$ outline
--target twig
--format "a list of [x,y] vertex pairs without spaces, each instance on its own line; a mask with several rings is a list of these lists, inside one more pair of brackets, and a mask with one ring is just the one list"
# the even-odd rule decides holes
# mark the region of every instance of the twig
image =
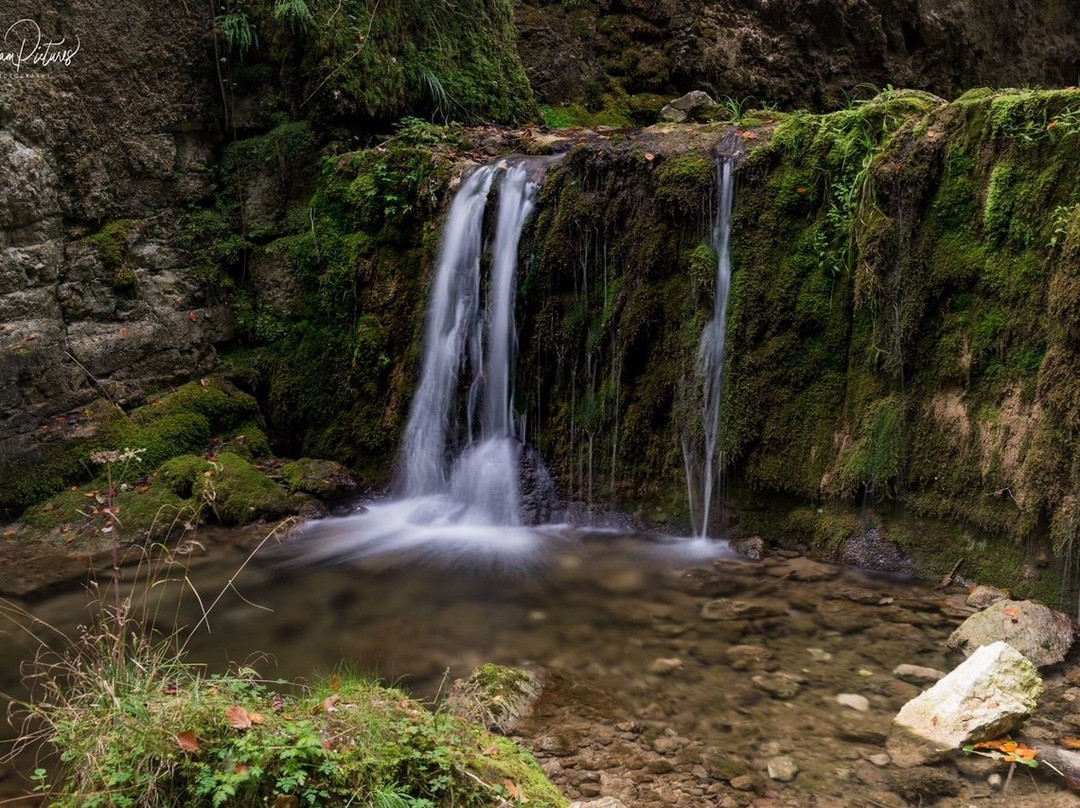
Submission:
[[97,378],[93,376],[87,368],[72,355],[69,351],[65,350],[64,352],[66,356],[74,362],[79,368],[83,370],[91,381],[99,387],[105,396],[114,406],[118,406],[114,400],[113,400],[104,386]]
[[965,558],[960,558],[953,566],[949,573],[943,578],[941,582],[936,588],[940,589],[952,586],[954,581],[961,566],[964,562]]

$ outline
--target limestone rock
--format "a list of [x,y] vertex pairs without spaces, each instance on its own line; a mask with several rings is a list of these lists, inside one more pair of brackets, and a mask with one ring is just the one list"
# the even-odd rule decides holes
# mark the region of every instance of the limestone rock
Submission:
[[684,123],[688,118],[687,113],[668,104],[663,107],[660,111],[660,119],[675,123]]
[[897,678],[908,683],[920,686],[937,682],[945,676],[943,672],[932,668],[907,664],[902,664],[893,669],[892,674]]
[[888,740],[888,750],[895,764],[905,768],[920,765],[964,744],[1000,737],[1018,728],[1034,709],[1044,687],[1035,666],[1007,643],[1000,641],[978,649],[965,661],[931,688],[905,704],[894,720],[894,728]]
[[602,797],[597,799],[582,801],[576,801],[570,804],[569,808],[628,808],[625,804],[619,800],[613,797]]
[[870,708],[870,701],[865,697],[859,694],[843,693],[836,696],[835,701],[839,704],[850,708],[860,712],[867,712]]
[[741,556],[755,561],[760,560],[764,557],[765,551],[765,545],[764,540],[760,537],[752,536],[730,541],[729,545],[732,551]]
[[672,101],[661,109],[660,114],[662,119],[678,123],[684,122],[695,117],[695,115],[703,111],[717,106],[716,102],[704,91],[696,90],[687,93],[679,98]]
[[973,588],[968,595],[965,602],[969,606],[980,609],[984,609],[1000,601],[1009,599],[1009,592],[989,585],[980,585]]
[[795,778],[799,771],[797,763],[790,756],[779,756],[770,759],[767,764],[768,773],[770,778],[782,782],[788,782]]
[[970,655],[976,648],[1000,641],[1006,642],[1040,668],[1063,661],[1076,638],[1076,624],[1072,618],[1033,601],[1001,600],[967,619],[948,639],[948,647]]
[[798,693],[804,680],[800,677],[781,672],[767,673],[754,676],[751,680],[755,686],[776,698],[783,699],[790,699],[795,697]]

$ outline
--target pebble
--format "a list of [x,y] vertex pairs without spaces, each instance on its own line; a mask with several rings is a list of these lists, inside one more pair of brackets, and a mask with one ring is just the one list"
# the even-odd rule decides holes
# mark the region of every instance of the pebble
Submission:
[[815,662],[820,662],[824,663],[831,662],[833,658],[832,654],[819,648],[806,648],[807,652]]
[[890,756],[886,753],[878,753],[867,757],[867,760],[876,766],[881,767],[887,767],[891,762]]
[[767,692],[773,697],[781,699],[792,699],[798,694],[803,680],[799,677],[784,673],[767,673],[753,676],[751,680],[756,687]]
[[867,712],[870,708],[870,701],[865,697],[857,694],[845,693],[835,696],[835,701],[841,705],[845,706],[860,712]]
[[987,777],[987,783],[992,789],[997,790],[1002,787],[1003,779],[1001,775],[995,772]]
[[745,774],[732,779],[730,782],[730,786],[737,791],[752,791],[755,789],[756,779],[752,774]]
[[778,756],[770,759],[767,763],[767,770],[770,778],[781,782],[788,782],[794,779],[800,770],[794,759],[788,756]]
[[678,658],[657,658],[649,665],[649,672],[658,675],[665,675],[673,672],[679,669],[683,666],[683,661]]
[[943,672],[933,668],[907,664],[902,664],[893,669],[892,674],[903,681],[916,685],[933,684],[945,676]]

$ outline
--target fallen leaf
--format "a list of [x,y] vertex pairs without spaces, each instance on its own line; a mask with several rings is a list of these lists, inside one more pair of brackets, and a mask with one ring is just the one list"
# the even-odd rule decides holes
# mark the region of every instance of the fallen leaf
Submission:
[[236,729],[241,730],[252,727],[252,722],[246,709],[241,706],[235,705],[230,707],[226,711],[226,717],[230,726]]
[[655,160],[655,154],[651,153],[646,153],[644,156],[646,160],[651,162]]
[[237,764],[234,770],[234,774],[241,776],[246,775],[249,769],[247,765],[243,764]]
[[484,750],[482,754],[486,756],[493,755],[497,750],[497,745],[493,743],[488,748]]
[[1064,736],[1058,740],[1058,744],[1068,749],[1075,750],[1080,750],[1080,737],[1072,736]]
[[152,487],[148,484],[140,486],[135,490],[140,494],[145,493]]
[[506,786],[508,795],[512,800],[517,801],[520,799],[520,792],[517,786],[509,779],[504,779],[504,785]]
[[131,334],[130,328],[125,327],[120,330],[119,337],[122,340],[127,338]]
[[200,751],[200,745],[197,737],[195,733],[191,731],[186,731],[179,733],[176,737],[177,743],[183,751],[191,753]]
[[331,690],[335,693],[340,692],[341,682],[340,677],[337,673],[331,676],[330,684]]
[[254,712],[247,714],[252,725],[259,725],[265,723],[265,718],[261,714]]
[[273,711],[277,713],[282,711],[284,706],[284,699],[279,695],[275,694],[272,701],[272,707]]
[[198,316],[197,312],[193,311],[188,314],[189,319],[192,323],[196,323],[198,320]]
[[180,690],[179,686],[175,683],[171,683],[162,688],[162,693],[165,695],[174,695],[179,694]]
[[337,708],[335,706],[340,699],[339,695],[335,694],[326,699],[323,704],[324,709],[328,712],[336,712]]

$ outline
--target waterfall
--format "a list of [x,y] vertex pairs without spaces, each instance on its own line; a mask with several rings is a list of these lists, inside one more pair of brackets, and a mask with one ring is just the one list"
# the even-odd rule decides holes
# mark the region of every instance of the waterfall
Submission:
[[[513,383],[516,337],[514,314],[518,247],[522,230],[534,206],[539,183],[534,175],[550,161],[521,159],[513,162],[506,160],[476,170],[461,187],[450,208],[428,307],[421,374],[402,444],[399,489],[406,498],[448,494],[457,520],[510,526],[520,523],[520,456],[522,435],[514,415]],[[481,300],[481,259],[484,249],[483,227],[488,198],[501,174],[487,306]],[[467,369],[472,374],[463,424],[457,404],[459,380]]]
[[713,314],[702,334],[700,353],[704,379],[703,402],[703,421],[705,440],[705,454],[702,481],[701,503],[702,515],[698,535],[704,536],[708,534],[715,476],[717,476],[717,447],[719,436],[720,409],[723,387],[727,310],[731,279],[731,258],[730,253],[731,219],[734,195],[734,172],[737,155],[719,155],[716,162],[718,197],[712,228],[711,240],[718,257],[718,262]]

